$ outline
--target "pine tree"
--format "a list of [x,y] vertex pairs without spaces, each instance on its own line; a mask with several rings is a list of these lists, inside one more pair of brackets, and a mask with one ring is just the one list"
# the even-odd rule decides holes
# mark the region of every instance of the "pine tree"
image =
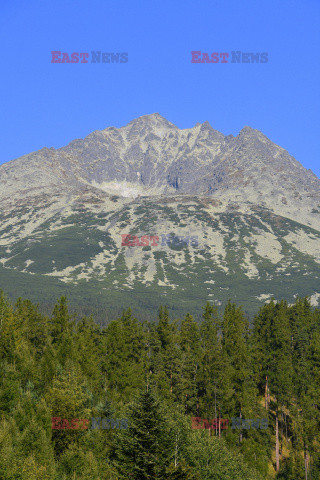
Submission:
[[167,347],[170,343],[171,339],[172,329],[170,325],[170,322],[169,315],[167,307],[160,306],[159,313],[159,319],[157,327],[157,331],[161,345],[161,348],[166,349]]
[[172,442],[169,437],[164,416],[159,403],[154,396],[149,390],[141,394],[130,407],[128,418],[129,422],[129,427],[124,434],[119,434],[117,438],[117,442],[115,454],[116,458],[115,462],[121,477],[126,480],[130,478],[140,480],[167,480],[168,478],[166,471],[170,463],[172,455]]
[[179,342],[179,334],[177,322],[171,322],[169,316],[167,308],[160,307],[159,312],[159,321],[155,328],[152,324],[148,327],[150,339],[150,368],[151,376],[150,380],[151,384],[156,390],[160,397],[171,403],[175,399],[178,394],[178,387],[180,380],[181,357],[182,357],[178,342]]
[[198,325],[190,314],[187,314],[181,323],[180,336],[179,341],[181,352],[181,361],[179,371],[180,378],[178,388],[177,387],[180,402],[185,404],[186,413],[192,413],[196,414],[198,409],[198,384],[199,366],[201,358],[201,349],[199,328]]
[[119,319],[110,323],[105,330],[104,337],[105,353],[102,367],[105,375],[107,388],[112,392],[112,396],[118,400],[125,398],[131,398],[145,382],[149,369],[149,364],[147,352],[147,338],[142,326],[132,315],[131,309],[127,309]]
[[[69,359],[65,367],[58,372],[57,376],[54,377],[52,385],[48,387],[44,397],[48,406],[49,406],[51,417],[65,419],[69,422],[73,419],[89,419],[91,416],[91,409],[89,408],[90,392],[87,387],[87,382],[78,365],[74,365]],[[60,456],[68,446],[76,440],[82,432],[76,429],[69,429],[66,424],[64,429],[54,429],[52,433],[52,437],[55,443],[55,452],[57,456]]]
[[248,328],[249,326],[241,307],[237,307],[229,301],[225,308],[222,324],[222,351],[226,355],[231,366],[231,382],[233,386],[233,397],[229,400],[228,415],[237,417],[243,415],[249,408],[246,401],[247,395],[245,390],[251,387],[250,383],[249,356],[249,352],[247,342],[249,333]]
[[[201,346],[201,357],[199,375],[199,394],[200,398],[199,403],[200,414],[206,418],[218,418],[221,414],[223,419],[225,413],[223,405],[228,403],[233,393],[231,385],[231,366],[228,358],[222,348],[222,337],[220,333],[221,325],[221,319],[219,318],[217,308],[207,303],[204,308],[203,319],[200,326]],[[216,429],[216,435],[218,430]]]

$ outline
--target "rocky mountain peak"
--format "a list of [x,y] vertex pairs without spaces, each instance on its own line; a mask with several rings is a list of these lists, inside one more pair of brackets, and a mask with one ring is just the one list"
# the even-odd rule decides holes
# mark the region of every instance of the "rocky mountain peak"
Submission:
[[165,118],[158,113],[152,113],[154,114],[149,114],[143,115],[134,119],[128,123],[125,127],[121,127],[124,128],[134,125],[147,125],[154,128],[173,128],[171,127],[178,128],[175,125],[170,122]]
[[59,184],[59,193],[86,186],[93,186],[107,193],[123,195],[131,194],[135,195],[198,195],[227,196],[234,195],[238,202],[250,202],[267,205],[274,210],[291,216],[294,209],[312,224],[315,220],[314,215],[309,215],[320,194],[320,179],[304,167],[286,151],[274,143],[258,130],[245,126],[236,137],[224,135],[213,128],[207,120],[189,129],[180,129],[157,113],[137,117],[122,128],[109,127],[101,131],[95,131],[83,139],[76,139],[58,150],[45,148],[0,166],[0,198],[19,196],[27,189],[28,193],[49,192],[54,195]]

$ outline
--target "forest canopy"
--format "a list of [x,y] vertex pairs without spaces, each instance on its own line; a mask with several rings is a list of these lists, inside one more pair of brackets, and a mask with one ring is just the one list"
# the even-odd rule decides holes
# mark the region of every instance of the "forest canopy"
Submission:
[[[103,327],[96,324],[93,317],[79,318],[69,313],[66,297],[60,298],[50,316],[41,314],[37,305],[26,299],[19,298],[14,305],[0,291],[0,478],[4,480],[27,480],[170,479],[256,480],[277,478],[291,480],[320,479],[320,309],[311,307],[309,298],[297,298],[294,304],[271,301],[260,308],[251,326],[241,307],[229,301],[222,314],[209,302],[201,308],[202,321],[197,323],[189,313],[182,318],[170,318],[166,306],[160,306],[152,321],[139,321],[129,309]],[[66,428],[75,419],[127,419],[126,428],[106,428],[76,428]],[[194,417],[208,420],[206,428],[195,429]],[[60,418],[65,428],[53,428],[52,418]],[[231,419],[238,419],[238,428],[231,428]],[[266,419],[265,428],[259,428],[260,419]],[[229,418],[228,428],[222,422]]]

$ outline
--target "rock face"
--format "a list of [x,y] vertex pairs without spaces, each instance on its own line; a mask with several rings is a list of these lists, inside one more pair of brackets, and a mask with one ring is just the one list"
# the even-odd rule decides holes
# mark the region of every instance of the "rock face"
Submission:
[[[293,299],[295,295],[311,295],[315,305],[319,298],[320,250],[320,179],[260,132],[245,126],[237,136],[225,136],[212,128],[208,122],[181,130],[158,114],[141,116],[120,129],[110,127],[73,141],[61,149],[45,148],[0,166],[0,196],[2,215],[0,222],[0,286],[14,296],[24,294],[48,304],[57,296],[67,291],[72,304],[120,310],[130,304],[145,312],[161,301],[182,310],[197,311],[207,299],[222,304],[229,298],[242,302],[249,313],[263,301],[271,297]],[[181,236],[197,236],[198,246],[167,245],[132,247],[121,246],[121,234],[158,235],[161,243],[162,235],[171,234]]]

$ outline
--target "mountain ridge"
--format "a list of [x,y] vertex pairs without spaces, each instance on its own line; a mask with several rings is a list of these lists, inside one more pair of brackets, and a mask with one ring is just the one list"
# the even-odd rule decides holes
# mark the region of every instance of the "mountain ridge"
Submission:
[[[0,166],[0,196],[3,214],[0,223],[0,287],[10,278],[10,292],[27,290],[23,279],[28,278],[29,288],[37,292],[43,283],[47,299],[53,292],[70,291],[72,298],[86,297],[89,290],[94,303],[111,307],[117,302],[126,307],[127,298],[150,309],[161,296],[172,305],[184,305],[194,311],[208,299],[222,305],[230,294],[252,312],[263,299],[281,295],[293,299],[296,294],[312,295],[316,302],[320,296],[320,180],[283,149],[276,145],[261,132],[245,125],[237,136],[221,134],[206,121],[188,129],[180,129],[157,113],[140,117],[119,128],[111,127],[93,132],[82,139],[76,139],[60,149],[44,148]],[[199,247],[156,247],[128,248],[121,246],[121,234],[144,235],[171,234],[181,236],[198,236]],[[109,305],[104,295],[114,298]]]

